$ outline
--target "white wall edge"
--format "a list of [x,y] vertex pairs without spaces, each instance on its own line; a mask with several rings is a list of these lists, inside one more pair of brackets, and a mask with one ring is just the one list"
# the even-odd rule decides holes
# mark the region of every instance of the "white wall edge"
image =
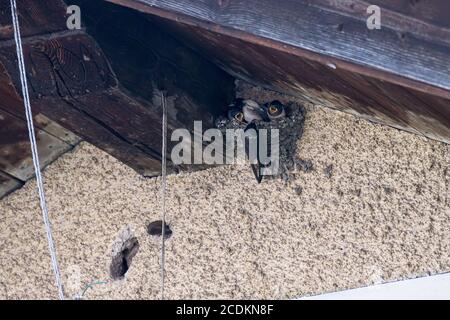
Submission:
[[354,289],[337,292],[314,296],[300,298],[299,300],[385,300],[450,300],[450,273],[445,274],[442,274],[407,280],[400,281]]

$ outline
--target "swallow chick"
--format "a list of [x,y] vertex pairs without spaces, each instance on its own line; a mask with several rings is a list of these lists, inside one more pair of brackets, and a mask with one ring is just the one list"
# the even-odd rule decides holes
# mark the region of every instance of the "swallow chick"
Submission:
[[228,106],[228,110],[227,117],[228,115],[228,120],[241,124],[245,122],[244,120],[244,116],[242,112],[243,102],[244,100],[241,98],[235,98]]
[[275,100],[265,105],[267,116],[270,120],[273,120],[285,117],[286,115],[285,108],[283,104],[279,101]]
[[247,123],[250,123],[254,121],[266,121],[266,113],[264,109],[256,102],[252,100],[244,100],[243,103],[242,111],[244,116],[244,118]]
[[245,123],[244,114],[242,111],[242,109],[233,108],[228,111],[228,119],[232,121],[235,121],[240,124]]

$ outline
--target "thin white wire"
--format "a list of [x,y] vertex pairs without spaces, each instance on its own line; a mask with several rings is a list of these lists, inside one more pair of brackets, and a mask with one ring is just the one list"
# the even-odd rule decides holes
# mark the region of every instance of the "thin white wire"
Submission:
[[165,97],[164,92],[161,93],[162,113],[163,113],[162,118],[162,186],[161,190],[162,206],[162,236],[161,259],[161,299],[164,300],[165,298],[164,290],[165,288],[165,230],[166,208],[166,167],[167,139],[166,140],[167,133],[167,113]]
[[57,256],[52,235],[51,225],[49,219],[41,172],[36,139],[34,128],[33,118],[29,96],[26,72],[25,69],[24,57],[22,45],[18,15],[17,10],[16,0],[10,0],[11,8],[11,12],[14,30],[14,34],[21,81],[25,110],[32,155],[40,201],[40,204],[48,242],[49,249],[51,257],[51,261],[55,277],[58,290],[59,298],[64,301],[64,296],[62,283],[57,260]]

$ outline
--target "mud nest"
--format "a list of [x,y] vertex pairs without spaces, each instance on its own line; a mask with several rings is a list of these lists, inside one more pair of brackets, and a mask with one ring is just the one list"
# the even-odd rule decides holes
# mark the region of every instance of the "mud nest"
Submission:
[[[272,179],[282,179],[289,182],[292,173],[298,170],[308,171],[312,169],[312,163],[299,158],[297,150],[300,139],[303,133],[304,124],[305,120],[306,110],[302,105],[294,102],[290,102],[284,104],[285,112],[285,116],[281,118],[268,121],[260,120],[254,121],[258,129],[279,129],[279,144],[280,166],[277,175],[269,176],[265,176],[263,180]],[[231,119],[223,116],[216,120],[216,125],[224,134],[226,129],[245,129],[248,124]],[[268,139],[270,149],[270,139]]]

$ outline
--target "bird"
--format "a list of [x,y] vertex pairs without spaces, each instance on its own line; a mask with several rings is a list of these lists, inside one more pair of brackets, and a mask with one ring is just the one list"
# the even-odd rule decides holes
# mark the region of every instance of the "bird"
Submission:
[[267,121],[268,119],[266,115],[266,111],[256,102],[252,100],[248,99],[236,98],[228,107],[228,116],[229,120],[234,120],[241,124],[246,123],[248,124],[254,121]]
[[266,110],[267,115],[270,120],[273,120],[281,118],[286,116],[285,108],[283,104],[279,101],[275,100],[271,102],[264,105],[264,107]]
[[244,115],[242,111],[243,103],[244,99],[240,98],[235,98],[228,106],[228,119],[231,121],[235,121],[241,124],[245,122],[244,119]]
[[270,122],[270,121],[282,118],[286,116],[285,106],[278,100],[274,100],[270,102],[263,105],[262,106],[253,100],[248,99],[236,98],[228,107],[228,119],[237,121],[240,124],[246,123],[249,124],[255,121],[259,121]]
[[243,101],[242,111],[244,116],[245,122],[250,123],[254,121],[265,121],[267,120],[266,113],[263,107],[262,107],[256,102],[252,100],[248,99]]
[[[259,158],[259,131],[256,123],[259,121],[269,122],[286,116],[285,106],[279,101],[275,100],[262,106],[253,100],[248,99],[236,98],[228,107],[228,119],[231,121],[235,121],[241,124],[246,124],[244,131],[250,130],[252,129],[256,131],[256,143],[258,147],[257,156],[257,163],[251,163],[252,170],[258,183],[261,183],[263,177],[261,174],[262,165]],[[246,149],[247,157],[249,157],[248,149],[247,151]]]
[[[252,122],[248,124],[244,130],[244,132],[248,130],[255,130],[256,134],[256,138],[257,152],[256,157],[257,163],[252,163],[251,161],[250,165],[256,180],[258,184],[261,183],[263,177],[261,174],[261,169],[262,167],[259,156],[259,132],[257,127],[254,121],[252,121]],[[249,151],[250,150],[246,149],[246,153],[250,161]]]
[[244,122],[244,115],[242,111],[242,109],[234,108],[233,108],[228,111],[228,116],[229,120],[233,121],[234,120],[241,124]]

